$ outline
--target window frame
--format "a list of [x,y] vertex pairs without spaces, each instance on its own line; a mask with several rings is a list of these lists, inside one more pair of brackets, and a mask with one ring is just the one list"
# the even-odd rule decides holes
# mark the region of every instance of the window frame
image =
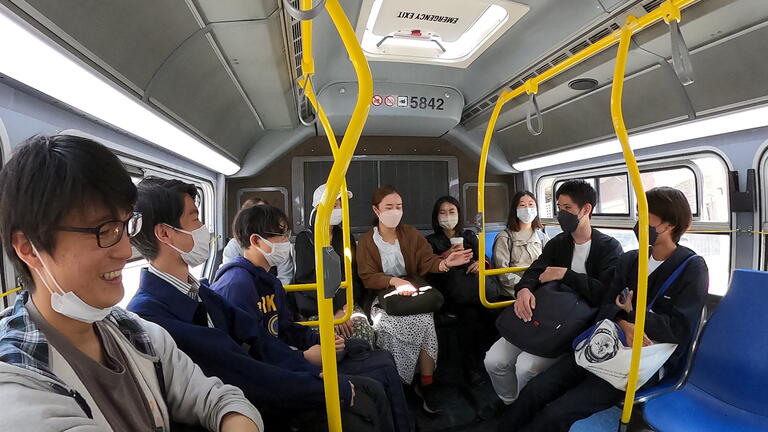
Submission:
[[[681,156],[654,156],[637,162],[642,173],[681,168],[690,169],[694,174],[696,201],[696,212],[693,218],[690,231],[731,231],[736,220],[728,204],[728,220],[724,222],[701,221],[704,198],[704,185],[703,174],[694,160],[703,157],[713,157],[720,161],[727,174],[732,168],[728,159],[722,152],[706,148]],[[575,178],[588,178],[627,172],[625,163],[618,160],[607,166],[598,167],[594,166],[581,170],[555,171],[557,170],[541,171],[535,176],[532,182],[538,198],[543,182],[553,178],[552,189],[553,206],[557,206],[554,198],[555,186],[559,180]],[[592,225],[597,228],[620,229],[631,229],[637,221],[636,213],[631,210],[630,215],[620,217],[596,215],[592,217]],[[729,272],[733,270],[735,259],[735,233],[697,233],[703,235],[729,236],[728,264]],[[768,176],[768,150],[766,150],[760,166],[765,168],[765,172]],[[557,225],[557,218],[542,218],[544,225]],[[630,203],[630,209],[635,208],[637,200],[633,193],[629,193]],[[763,191],[761,197],[768,201],[768,191]],[[768,257],[762,261],[768,269]],[[712,297],[721,298],[719,294],[708,294]],[[768,238],[764,245],[768,249]],[[766,208],[766,218],[768,218],[768,208]],[[543,195],[539,200],[544,199]],[[631,183],[627,186],[631,188]]]
[[[294,232],[300,232],[308,229],[307,219],[309,215],[304,213],[304,204],[307,198],[304,193],[304,164],[310,162],[333,162],[333,156],[295,156],[291,162],[291,181],[292,215]],[[456,156],[402,155],[354,155],[351,161],[369,161],[376,162],[389,161],[393,162],[408,161],[448,162],[448,194],[460,201],[460,194],[459,181],[458,160]],[[350,228],[354,233],[367,231],[371,226],[359,227],[354,226]],[[379,187],[380,175],[377,171],[377,183]]]

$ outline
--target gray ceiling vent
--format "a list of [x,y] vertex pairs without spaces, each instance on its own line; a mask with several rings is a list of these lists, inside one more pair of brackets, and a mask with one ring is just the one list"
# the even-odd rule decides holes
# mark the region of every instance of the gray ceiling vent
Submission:
[[[303,75],[302,66],[302,38],[300,22],[292,17],[284,9],[282,10],[285,29],[286,40],[286,44],[292,79],[292,86],[294,90],[295,97],[299,106],[298,109],[302,118],[307,119],[311,119],[314,115],[311,107],[301,87],[297,85],[297,80]],[[298,8],[298,0],[289,0],[291,5]]]
[[536,63],[482,98],[467,105],[463,112],[461,122],[463,124],[489,111],[503,89],[514,90],[523,85],[525,81],[543,73],[604,38],[619,29],[621,25],[629,15],[640,16],[657,8],[665,0],[652,0],[645,2],[641,5],[637,2],[626,8],[616,11],[609,19],[546,55],[543,60]]

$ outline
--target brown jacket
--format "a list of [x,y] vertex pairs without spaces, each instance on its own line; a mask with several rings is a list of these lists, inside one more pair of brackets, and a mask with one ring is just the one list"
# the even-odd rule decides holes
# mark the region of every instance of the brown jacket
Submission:
[[[439,273],[439,265],[442,259],[433,253],[432,248],[424,236],[414,227],[401,223],[396,230],[398,239],[405,262],[407,276],[422,276],[428,273]],[[357,259],[358,273],[366,289],[378,290],[388,288],[390,279],[394,276],[383,273],[381,257],[373,238],[373,228],[359,238],[357,249]]]

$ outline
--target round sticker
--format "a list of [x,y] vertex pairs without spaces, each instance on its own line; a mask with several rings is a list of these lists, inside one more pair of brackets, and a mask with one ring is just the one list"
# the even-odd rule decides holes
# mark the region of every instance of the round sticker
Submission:
[[386,106],[393,107],[396,103],[396,97],[391,95],[389,95],[385,97],[384,102]]
[[380,106],[382,103],[382,97],[379,95],[374,95],[372,98],[372,104],[375,106]]

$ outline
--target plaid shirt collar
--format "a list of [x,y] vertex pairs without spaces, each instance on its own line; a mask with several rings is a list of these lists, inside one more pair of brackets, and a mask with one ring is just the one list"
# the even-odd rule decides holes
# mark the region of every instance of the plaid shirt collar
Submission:
[[[47,340],[42,332],[36,327],[25,306],[29,296],[28,292],[24,291],[17,297],[13,306],[8,308],[0,313],[0,361],[35,372],[60,382],[50,369],[49,349]],[[140,352],[149,356],[156,356],[148,334],[144,330],[134,315],[115,306],[109,316],[104,319],[115,325],[123,336]]]

